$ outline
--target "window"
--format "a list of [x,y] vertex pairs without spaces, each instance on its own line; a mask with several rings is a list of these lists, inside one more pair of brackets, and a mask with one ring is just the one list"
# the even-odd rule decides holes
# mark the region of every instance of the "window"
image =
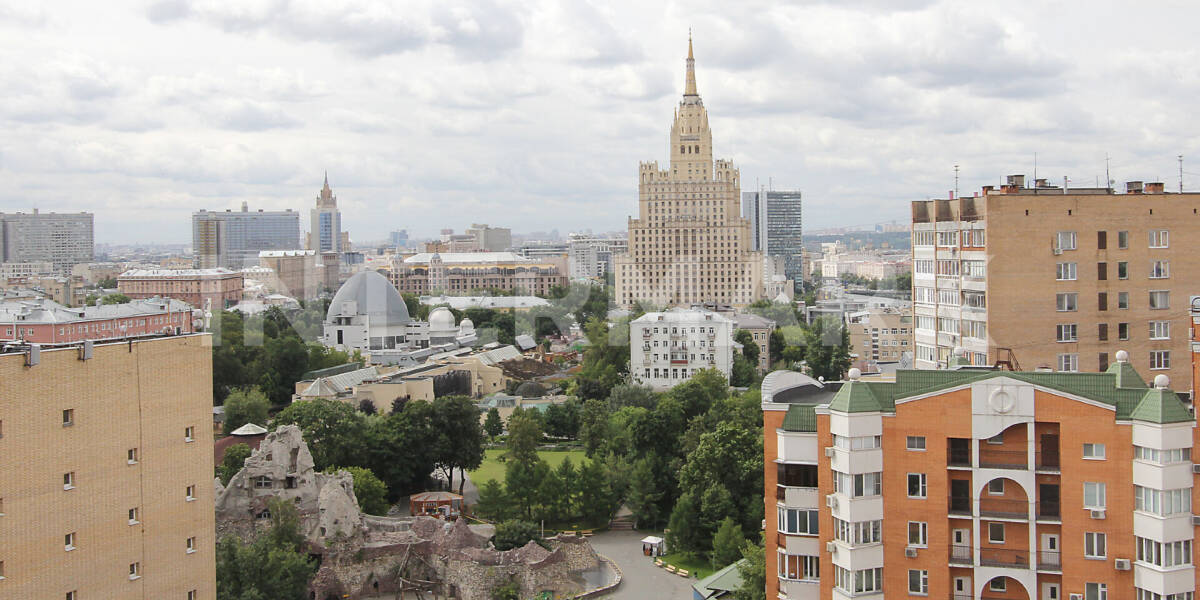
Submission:
[[1078,372],[1078,353],[1066,353],[1058,355],[1058,371],[1063,372]]
[[128,509],[128,524],[132,526],[139,523],[139,508],[135,507]]
[[185,442],[194,442],[194,436],[195,430],[194,426],[189,426],[185,428],[185,432],[184,436]]
[[1128,323],[1118,323],[1118,340],[1129,340]]
[[187,538],[186,543],[186,553],[190,554],[196,552],[196,538],[195,536]]
[[1108,341],[1108,323],[1099,323],[1098,326],[1098,341]]
[[1164,310],[1169,309],[1169,291],[1149,291],[1149,306],[1151,310]]
[[127,464],[132,465],[138,463],[138,452],[137,448],[127,449]]
[[849,522],[834,518],[835,538],[850,545],[872,544],[881,542],[881,520]]
[[880,472],[853,475],[834,471],[834,477],[835,491],[855,497],[881,496],[881,476]]
[[1124,310],[1129,308],[1129,292],[1118,292],[1118,309]]
[[971,308],[977,308],[981,309],[986,308],[986,293],[977,291],[964,291],[962,294],[962,305]]
[[1077,264],[1072,262],[1064,262],[1062,263],[1057,263],[1057,273],[1056,280],[1077,280]]
[[1149,248],[1165,248],[1169,247],[1169,243],[1168,230],[1151,230],[1149,233]]
[[1104,459],[1106,454],[1106,448],[1104,443],[1083,443],[1083,458],[1092,459]]
[[65,600],[78,600],[77,591],[69,591],[71,592],[67,592],[65,596]]
[[1158,490],[1135,485],[1135,510],[1146,512],[1161,516],[1165,516],[1191,512],[1191,488],[1184,488],[1169,490]]
[[808,555],[789,555],[781,549],[778,552],[778,578],[788,580],[819,580],[819,557]]
[[1150,370],[1165,370],[1170,369],[1170,350],[1156,350],[1150,352]]
[[66,551],[73,551],[76,547],[76,533],[72,532],[64,535],[64,543]]
[[1151,267],[1149,278],[1154,279],[1164,279],[1169,278],[1169,261],[1153,261]]
[[1106,484],[1102,482],[1084,482],[1084,508],[1091,509],[1104,509],[1106,506]]
[[922,473],[911,473],[907,475],[908,489],[908,497],[913,498],[925,498],[927,495],[927,481],[926,474]]
[[187,600],[198,600],[198,592],[195,590],[190,590],[187,595]]
[[906,441],[906,448],[909,450],[926,450],[926,438],[923,436],[907,436]]
[[1062,312],[1073,312],[1078,310],[1078,293],[1060,293],[1056,295],[1057,311]]
[[1097,297],[1098,299],[1098,311],[1104,311],[1108,310],[1107,301],[1108,297],[1106,292],[1099,292]]
[[129,563],[129,580],[135,580],[141,578],[140,571],[140,562]]
[[1104,583],[1092,583],[1090,582],[1085,584],[1085,600],[1107,600],[1107,585]]
[[989,591],[1002,592],[1006,592],[1006,579],[1002,577],[996,577],[989,582]]
[[1085,558],[1096,559],[1106,559],[1106,534],[1098,532],[1085,532],[1085,545],[1084,552]]
[[992,522],[988,524],[988,538],[990,543],[1005,543],[1005,527],[1003,523]]
[[951,231],[949,232],[937,232],[937,245],[943,247],[952,247],[957,246],[957,231]]
[[254,478],[254,487],[258,489],[265,489],[272,488],[273,482],[271,478],[267,476],[259,476]]
[[817,465],[780,464],[777,467],[777,485],[789,487],[799,487],[814,488],[818,487]]
[[1170,321],[1149,321],[1149,328],[1150,331],[1149,336],[1151,340],[1165,340],[1170,339]]
[[910,594],[928,595],[929,579],[927,570],[914,570],[910,569],[908,572],[908,590]]
[[70,472],[63,475],[63,490],[69,490],[74,489],[76,481],[74,472]]
[[1107,231],[1097,231],[1097,249],[1107,249]]
[[1162,450],[1139,446],[1135,446],[1135,459],[1147,461],[1162,464],[1166,464],[1182,462],[1191,462],[1191,448],[1182,448]]
[[1077,330],[1077,324],[1059,324],[1056,331],[1057,341],[1060,342],[1074,342],[1078,341]]
[[1098,262],[1097,265],[1097,279],[1101,281],[1107,280],[1107,275],[1108,271],[1106,262]]
[[1141,537],[1135,537],[1136,561],[1147,563],[1161,567],[1174,567],[1192,564],[1192,540],[1186,540],[1162,543]]
[[1076,232],[1072,231],[1065,231],[1063,232],[1058,232],[1056,236],[1056,249],[1063,250],[1076,250]]
[[910,521],[908,524],[908,546],[927,547],[927,523]]
[[1129,231],[1118,231],[1118,249],[1128,249],[1128,243]]
[[1124,280],[1128,278],[1128,262],[1122,261],[1117,263],[1117,269],[1118,279]]
[[62,411],[62,425],[65,427],[71,427],[74,423],[74,409],[67,409]]
[[986,439],[986,443],[996,445],[1002,445],[1004,442],[1003,437],[1003,433],[1001,433]]
[[881,447],[881,436],[862,436],[848,437],[834,434],[833,440],[836,447],[848,450],[858,450],[875,449]]
[[843,590],[854,594],[880,592],[883,584],[882,573],[882,567],[851,571],[835,565],[835,585]]
[[808,510],[804,509],[791,509],[781,507],[777,508],[778,523],[778,532],[792,534],[805,534],[818,535],[818,520],[819,512],[815,509]]
[[196,500],[196,485],[189,485],[186,489],[186,501],[192,501]]
[[989,495],[1003,495],[1005,491],[1004,479],[994,479],[988,482],[987,490]]

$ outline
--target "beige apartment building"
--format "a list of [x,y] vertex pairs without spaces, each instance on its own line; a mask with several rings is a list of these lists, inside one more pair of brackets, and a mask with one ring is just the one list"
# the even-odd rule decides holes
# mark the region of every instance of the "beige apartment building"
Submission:
[[215,599],[215,543],[211,398],[211,338],[206,335],[186,335],[116,343],[13,350],[0,354],[0,531],[0,598],[41,599],[75,598],[192,600]]
[[689,42],[684,95],[675,113],[670,135],[670,169],[660,170],[657,161],[639,164],[639,218],[628,220],[628,253],[614,256],[616,303],[628,307],[641,300],[658,305],[687,305],[708,302],[745,306],[763,297],[763,254],[751,250],[753,241],[750,222],[740,216],[740,172],[730,160],[713,160],[712,138],[706,110],[697,91],[691,40]]
[[[889,362],[898,362],[904,353],[911,353],[913,349],[911,343],[913,335],[913,318],[911,309],[902,310],[895,308],[877,308],[868,311],[847,314],[846,319],[852,355],[857,355],[858,361]],[[856,362],[855,366],[863,367]],[[873,371],[862,370],[864,373]]]
[[119,292],[135,299],[159,297],[178,299],[196,308],[205,308],[206,302],[211,301],[211,306],[215,310],[231,307],[242,300],[244,282],[242,273],[220,268],[206,269],[132,269],[121,274],[117,279]]
[[1151,377],[1164,373],[1176,382],[1190,381],[1188,301],[1200,282],[1200,257],[1190,245],[1200,228],[1200,193],[1166,193],[1163,183],[1128,182],[1124,195],[1107,188],[1062,189],[1039,179],[1029,188],[1023,175],[1012,175],[1001,187],[985,186],[977,196],[912,202],[915,365],[920,369],[946,365],[955,347],[962,347],[969,364],[992,364],[1006,360],[1024,370],[1048,368],[1058,371],[1102,372],[1113,362],[1112,347],[1128,350],[1131,366]]

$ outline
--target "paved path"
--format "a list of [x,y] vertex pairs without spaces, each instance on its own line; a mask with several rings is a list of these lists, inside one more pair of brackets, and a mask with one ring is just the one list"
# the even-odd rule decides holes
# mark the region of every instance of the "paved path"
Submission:
[[600,597],[606,600],[689,600],[692,596],[691,585],[698,581],[694,578],[684,578],[667,572],[663,569],[655,566],[652,559],[643,555],[640,541],[646,534],[635,531],[608,531],[588,538],[596,551],[617,563],[623,573],[623,580],[613,593]]

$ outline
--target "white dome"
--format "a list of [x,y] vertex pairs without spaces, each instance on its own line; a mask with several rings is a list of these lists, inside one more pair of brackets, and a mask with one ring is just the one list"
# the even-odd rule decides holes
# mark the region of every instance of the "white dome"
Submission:
[[327,314],[327,320],[332,321],[333,317],[366,315],[370,316],[373,323],[381,324],[402,325],[411,320],[407,307],[402,297],[388,280],[378,272],[369,270],[355,274],[342,285],[332,299]]
[[456,329],[453,313],[447,308],[443,306],[433,309],[428,318],[430,331],[446,331]]
[[1155,377],[1153,383],[1155,388],[1160,389],[1166,389],[1170,386],[1170,381],[1168,376],[1164,374],[1160,374]]
[[464,317],[459,324],[459,329],[464,332],[474,331],[473,321],[468,318]]

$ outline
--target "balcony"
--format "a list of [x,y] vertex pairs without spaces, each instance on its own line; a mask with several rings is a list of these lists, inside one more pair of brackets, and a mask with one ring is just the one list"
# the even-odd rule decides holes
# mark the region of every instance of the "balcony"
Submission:
[[949,496],[948,514],[953,515],[965,516],[969,517],[972,516],[972,502],[970,496]]
[[970,440],[962,438],[949,438],[947,450],[947,463],[948,467],[964,467],[968,468],[972,467]]
[[1040,571],[1061,571],[1062,567],[1060,551],[1043,551],[1037,552],[1037,569]]
[[1057,521],[1061,520],[1061,512],[1060,503],[1056,501],[1043,500],[1038,503],[1037,512],[1037,518],[1040,520],[1046,520]]
[[1028,469],[1028,452],[1019,450],[989,450],[981,447],[979,454],[979,467],[984,468],[1007,469],[1016,469],[1021,470]]
[[973,548],[969,545],[951,545],[948,562],[951,564],[962,565],[973,565]]
[[1026,550],[1016,550],[1000,548],[981,548],[979,562],[981,566],[1002,567],[1007,568],[1030,569],[1030,552]]
[[987,517],[1013,519],[1027,519],[1029,504],[1026,500],[1010,499],[997,499],[989,498],[985,496],[979,500],[979,512],[981,517]]

